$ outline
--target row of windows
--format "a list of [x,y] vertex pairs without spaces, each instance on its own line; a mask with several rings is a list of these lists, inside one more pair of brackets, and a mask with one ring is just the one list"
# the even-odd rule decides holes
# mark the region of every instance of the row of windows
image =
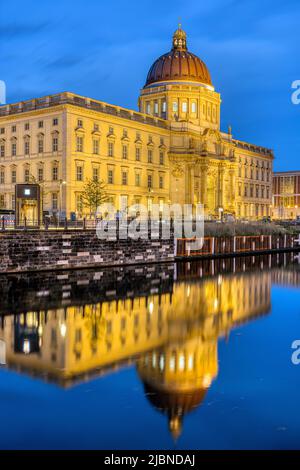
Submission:
[[256,185],[257,186],[252,185],[248,186],[248,184],[244,185],[244,190],[243,192],[242,185],[243,184],[239,184],[238,189],[238,194],[240,198],[243,195],[245,197],[255,198],[253,197],[260,198],[265,198],[265,196],[268,200],[270,196],[270,188],[268,187]]
[[[10,169],[9,179],[4,167],[0,169],[0,184],[10,183],[13,184],[17,183],[17,169],[14,167]],[[36,179],[31,173],[29,167],[25,167],[23,170],[23,177],[22,182],[28,183],[31,181]],[[59,181],[59,171],[58,164],[54,163],[51,169],[51,181]],[[44,167],[40,166],[37,170],[37,181],[40,182],[44,182]]]
[[269,216],[270,212],[270,208],[268,205],[264,204],[245,204],[243,205],[238,205],[237,208],[237,216],[240,217],[258,217]]
[[[23,145],[23,151],[24,155],[30,155],[31,151],[31,145],[30,138],[28,137],[24,140]],[[13,139],[12,143],[11,141],[10,154],[12,156],[17,156],[18,148],[17,141],[18,143],[17,139]],[[38,137],[37,144],[37,149],[38,153],[44,153],[45,149],[44,142],[44,138],[40,137]],[[56,136],[52,138],[52,152],[58,152],[59,142],[59,140],[57,136]],[[6,155],[6,144],[2,142],[0,144],[0,157],[4,158]]]
[[[81,165],[76,165],[76,180],[80,182],[84,182],[84,167]],[[129,184],[129,174],[128,170],[121,170],[121,183],[124,187]],[[115,184],[115,170],[108,168],[107,171],[107,184]],[[134,176],[134,180],[135,186],[140,187],[142,184],[142,171],[136,171]],[[97,167],[93,167],[93,172],[92,177],[94,181],[100,181],[100,169]],[[158,185],[159,189],[164,189],[165,185],[164,175],[159,175],[158,180]],[[148,189],[153,188],[153,173],[147,175],[147,185]]]
[[239,177],[242,177],[252,179],[260,180],[269,182],[271,178],[271,170],[262,168],[260,169],[258,168],[255,170],[252,168],[245,167],[243,172],[241,167],[239,167],[238,174]]
[[[84,137],[80,136],[77,136],[76,141],[76,151],[81,153],[84,152]],[[107,154],[110,158],[115,156],[115,143],[111,141],[108,141],[107,146]],[[98,139],[93,139],[93,154],[100,155],[100,143]],[[129,145],[122,145],[122,159],[127,160],[129,157]],[[142,151],[142,147],[135,147],[135,161],[141,161]],[[153,149],[147,149],[147,159],[148,163],[154,163],[153,153],[154,153]],[[163,151],[159,151],[159,164],[164,166],[165,160],[165,155]]]
[[[42,121],[38,121],[37,125],[38,129],[43,129],[44,127],[44,121],[40,120]],[[31,126],[29,122],[25,122],[27,123],[24,123],[24,129],[25,131],[29,131]],[[17,125],[13,125],[10,127],[11,133],[16,133],[17,129]],[[52,123],[53,126],[58,126],[59,120],[58,122],[58,118],[53,118]],[[5,134],[6,130],[6,128],[5,127],[1,127],[0,130],[0,134]]]

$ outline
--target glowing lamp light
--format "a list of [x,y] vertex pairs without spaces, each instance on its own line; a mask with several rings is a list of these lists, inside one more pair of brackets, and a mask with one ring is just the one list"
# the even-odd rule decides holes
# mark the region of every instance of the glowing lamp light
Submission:
[[60,326],[60,333],[63,338],[65,338],[67,329],[65,322],[64,324],[63,322]]

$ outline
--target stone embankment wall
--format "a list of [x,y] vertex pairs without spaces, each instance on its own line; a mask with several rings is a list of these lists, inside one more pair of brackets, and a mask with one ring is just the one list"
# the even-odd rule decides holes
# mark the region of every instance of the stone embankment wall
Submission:
[[63,269],[84,268],[96,266],[116,266],[162,262],[174,260],[174,240],[149,239],[143,240],[134,240],[130,239],[124,240],[108,241],[98,239],[95,230],[76,231],[50,230],[52,231],[13,231],[0,233],[0,273],[34,271]]

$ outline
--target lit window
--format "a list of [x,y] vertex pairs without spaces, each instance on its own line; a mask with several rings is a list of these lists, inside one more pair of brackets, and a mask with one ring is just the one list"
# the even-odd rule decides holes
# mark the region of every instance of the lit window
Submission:
[[38,171],[38,181],[41,182],[43,181],[44,177],[44,175],[43,168],[39,168]]
[[25,155],[29,155],[30,151],[30,145],[29,141],[25,141],[24,144],[24,153]]
[[76,168],[76,180],[79,181],[83,181],[83,167],[80,165],[79,164]]
[[191,112],[193,113],[197,113],[197,106],[196,102],[192,102],[191,107]]
[[174,101],[172,104],[172,111],[176,113],[177,111],[178,113],[178,105],[177,101]]
[[136,186],[140,186],[141,180],[140,175],[141,177],[140,173],[136,173],[135,176],[135,184]]
[[157,114],[158,114],[158,104],[156,101],[154,104],[154,113]]
[[182,105],[182,112],[185,113],[187,112],[187,102],[183,102]]
[[93,170],[93,180],[94,182],[98,182],[99,180],[99,169],[96,167],[94,167]]
[[113,184],[114,180],[114,177],[113,170],[109,169],[108,172],[108,184]]
[[58,138],[56,137],[55,136],[52,140],[52,150],[53,152],[57,152],[58,150]]
[[58,168],[57,166],[53,166],[52,171],[52,181],[57,181],[58,179]]
[[113,142],[108,142],[108,155],[109,157],[113,157],[114,155],[114,146]]
[[149,114],[151,113],[151,107],[150,103],[147,103],[146,106],[146,113]]
[[44,141],[42,138],[38,140],[38,153],[43,153],[44,151]]
[[83,137],[79,136],[77,136],[76,142],[77,152],[83,152]]
[[167,107],[166,101],[163,101],[162,104],[162,112],[165,113],[166,113]]
[[125,171],[123,171],[122,174],[122,185],[127,185],[128,179],[128,173]]
[[122,157],[123,159],[127,159],[128,157],[128,149],[127,145],[123,145],[122,150]]
[[52,208],[53,210],[57,210],[58,208],[58,197],[57,193],[52,193]]
[[95,154],[99,154],[99,140],[94,139],[93,142],[93,153]]

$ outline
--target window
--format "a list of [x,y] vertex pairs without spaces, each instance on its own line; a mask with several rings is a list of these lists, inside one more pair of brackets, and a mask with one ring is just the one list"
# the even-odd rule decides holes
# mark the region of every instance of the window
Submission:
[[1,144],[0,147],[0,157],[5,157],[5,144]]
[[30,170],[27,168],[25,168],[24,173],[24,179],[25,183],[29,183],[30,177]]
[[76,167],[76,180],[79,181],[83,181],[83,167],[84,166],[78,165]]
[[30,151],[30,144],[28,140],[27,139],[24,143],[24,153],[25,155],[29,155]]
[[167,106],[166,101],[163,101],[162,104],[162,112],[165,113],[166,113],[167,109]]
[[159,157],[160,165],[164,165],[164,152],[161,151],[159,155]]
[[58,118],[54,118],[53,121],[53,126],[57,126],[58,124]]
[[146,103],[146,114],[150,114],[151,112],[151,107],[150,103]]
[[136,132],[136,139],[137,141],[141,140],[141,136],[139,132]]
[[122,185],[127,185],[128,183],[128,175],[127,171],[122,171]]
[[136,161],[140,161],[141,157],[141,151],[140,147],[136,147]]
[[2,169],[0,171],[0,184],[5,184],[5,171],[6,170]]
[[5,196],[4,194],[0,194],[0,208],[4,208],[6,207],[5,200]]
[[94,139],[93,142],[93,153],[95,154],[99,154],[99,140]]
[[93,180],[94,182],[98,182],[99,180],[99,168],[95,167],[93,169]]
[[38,138],[38,153],[43,153],[44,151],[44,141],[41,137],[39,140]]
[[14,211],[15,209],[15,196],[13,193],[11,196],[11,207]]
[[12,142],[11,149],[12,156],[16,156],[17,150],[17,146],[16,142]]
[[164,180],[163,176],[159,176],[159,188],[162,189],[164,188]]
[[58,208],[58,197],[57,193],[52,193],[52,210],[57,210]]
[[122,157],[123,159],[127,159],[128,157],[128,147],[125,145],[123,145],[122,150]]
[[182,112],[185,113],[187,112],[187,102],[183,102],[182,105]]
[[153,152],[152,150],[148,150],[148,163],[152,163],[153,161]]
[[58,139],[57,137],[53,137],[52,142],[52,150],[53,152],[57,152],[58,150]]
[[95,123],[94,124],[94,128],[93,126],[94,132],[98,132],[99,130],[99,125]]
[[174,101],[172,104],[172,111],[175,113],[179,112],[178,111],[178,105],[177,101]]
[[41,182],[44,180],[44,173],[43,168],[38,168],[38,181]]
[[128,137],[128,131],[125,129],[123,129],[123,137],[126,138]]
[[197,113],[197,106],[196,102],[192,102],[191,107],[191,112],[193,113]]
[[114,170],[110,169],[108,171],[108,184],[113,184],[114,182],[114,176],[113,171]]
[[77,152],[83,152],[83,137],[79,136],[78,135],[76,140],[77,148]]
[[136,186],[140,186],[141,181],[141,177],[140,173],[136,173],[135,176],[135,184]]
[[5,128],[1,127],[3,128],[0,128],[0,134],[4,134],[5,132]]
[[16,169],[12,169],[11,172],[11,182],[12,184],[16,183]]
[[44,122],[43,121],[39,121],[38,124],[38,128],[43,128],[44,126]]
[[152,175],[149,174],[147,178],[148,184],[148,188],[152,188]]
[[52,171],[52,181],[58,181],[58,168],[55,164],[55,166],[53,166]]
[[14,133],[16,132],[16,125],[13,125],[11,129],[11,132]]
[[154,113],[157,114],[158,114],[158,102],[155,102],[154,105]]
[[109,134],[114,134],[114,129],[111,125],[109,128]]
[[80,119],[78,119],[77,122],[77,127],[78,127],[82,128],[83,126],[83,121]]
[[27,132],[30,128],[30,124],[29,123],[25,123],[24,128]]
[[259,186],[256,186],[256,198],[259,198]]
[[112,142],[108,142],[108,155],[109,157],[113,157],[114,155],[114,143]]

